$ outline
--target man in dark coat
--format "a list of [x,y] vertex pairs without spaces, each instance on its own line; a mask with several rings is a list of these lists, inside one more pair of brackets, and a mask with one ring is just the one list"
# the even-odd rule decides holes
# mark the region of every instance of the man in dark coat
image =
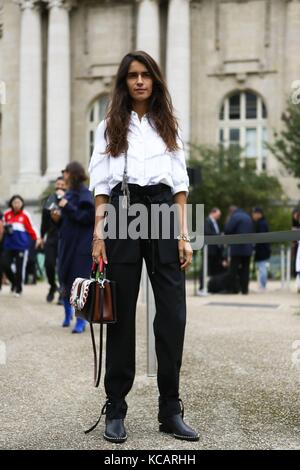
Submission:
[[[294,241],[293,243],[292,241],[291,261],[291,266],[292,276],[295,277],[297,276],[296,269],[296,263],[298,246],[298,242]],[[300,228],[300,207],[297,207],[293,209],[292,214],[292,225],[291,229],[294,230],[299,230]]]
[[[230,245],[230,266],[229,271],[233,286],[236,282],[236,277],[238,277],[240,282],[240,286],[242,294],[248,294],[249,278],[249,271],[250,261],[253,249],[252,244],[237,244],[235,245]],[[251,217],[242,209],[232,205],[229,209],[229,219],[225,226],[225,234],[232,234],[253,233],[254,229]]]
[[[271,247],[269,243],[261,243],[255,245],[255,255],[254,259],[258,270],[259,290],[264,291],[266,288],[268,274],[267,263],[270,258],[271,254]],[[262,209],[257,207],[252,210],[252,218],[255,225],[255,229],[256,233],[264,233],[269,231],[268,224]]]
[[[225,269],[223,265],[223,245],[208,245],[208,276],[214,276],[224,272]],[[220,209],[215,207],[210,212],[208,216],[205,220],[204,229],[204,235],[216,235],[220,234],[220,230],[218,222],[221,216],[221,212]],[[199,282],[201,291],[203,287],[203,265],[200,270]]]
[[55,193],[48,198],[43,208],[41,226],[41,236],[43,240],[46,235],[47,237],[44,244],[45,260],[45,268],[48,281],[50,288],[46,298],[47,302],[52,302],[56,291],[58,291],[58,287],[56,281],[56,276],[58,253],[58,229],[57,224],[54,223],[51,217],[50,212],[52,205],[57,205],[59,199],[63,198],[66,188],[63,177],[57,177],[55,184]]

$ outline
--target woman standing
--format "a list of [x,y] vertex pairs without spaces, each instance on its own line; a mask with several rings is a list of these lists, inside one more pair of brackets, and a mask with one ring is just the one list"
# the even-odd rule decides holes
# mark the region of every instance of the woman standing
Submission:
[[[93,246],[93,258],[96,262],[101,256],[107,265],[107,277],[117,282],[117,323],[107,327],[105,387],[107,398],[103,411],[106,415],[105,439],[114,442],[124,442],[127,438],[124,422],[127,410],[126,397],[133,384],[135,373],[135,313],[143,259],[144,257],[155,297],[156,309],[154,328],[158,366],[159,409],[158,418],[160,425],[159,430],[171,434],[178,439],[199,440],[198,433],[183,422],[183,411],[179,394],[179,376],[182,357],[186,317],[185,272],[192,260],[192,250],[188,237],[186,220],[182,216],[179,238],[160,239],[104,238],[103,227],[103,210],[109,198],[118,216],[132,204],[137,203],[144,204],[150,212],[151,205],[164,203],[170,206],[175,202],[183,209],[188,193],[188,179],[182,142],[178,135],[178,126],[167,87],[157,63],[146,52],[139,51],[127,54],[122,60],[117,73],[116,82],[106,119],[101,122],[97,128],[95,145],[89,169],[90,175],[90,189],[95,191],[96,213]],[[119,206],[119,196],[126,205]]]
[[[59,200],[58,205],[60,209],[51,212],[51,216],[54,221],[59,224],[58,266],[59,278],[65,310],[65,317],[62,327],[68,327],[72,319],[73,311],[69,301],[72,284],[76,277],[89,278],[92,264],[91,250],[94,220],[94,201],[91,193],[83,183],[87,178],[83,166],[77,162],[70,162],[63,171],[64,180],[66,184],[67,190],[65,197]],[[77,317],[73,333],[82,333],[85,328],[85,321]]]

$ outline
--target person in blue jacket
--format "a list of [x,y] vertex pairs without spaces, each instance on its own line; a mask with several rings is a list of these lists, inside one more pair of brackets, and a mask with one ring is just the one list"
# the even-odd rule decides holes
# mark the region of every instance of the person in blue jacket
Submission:
[[[54,221],[59,224],[58,270],[60,283],[64,300],[65,318],[62,327],[69,327],[73,314],[73,310],[69,302],[71,289],[73,282],[77,277],[90,278],[92,263],[91,248],[92,244],[95,212],[93,195],[83,183],[87,178],[83,166],[79,163],[74,161],[69,163],[62,172],[66,183],[67,189],[66,195],[58,203],[59,208],[52,211],[51,216]],[[85,321],[81,319],[77,318],[73,333],[82,333],[85,328]]]
[[[258,270],[258,276],[259,290],[263,292],[266,288],[268,276],[268,261],[271,256],[271,247],[269,243],[260,243],[255,245],[255,254],[254,259],[256,266]],[[262,208],[256,207],[252,211],[252,218],[254,222],[256,233],[264,233],[269,232],[268,224],[263,211]]]
[[[250,261],[253,249],[252,244],[237,244],[230,246],[230,266],[229,271],[232,281],[233,286],[237,277],[238,277],[242,294],[248,294]],[[251,217],[242,209],[235,206],[230,206],[229,211],[229,219],[226,224],[224,230],[225,234],[232,234],[253,233],[254,229]]]

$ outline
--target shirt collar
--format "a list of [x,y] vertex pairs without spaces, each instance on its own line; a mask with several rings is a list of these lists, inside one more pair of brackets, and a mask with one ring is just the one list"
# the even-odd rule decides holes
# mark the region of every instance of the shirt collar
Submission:
[[[131,112],[131,117],[133,117],[139,119],[138,115],[133,109]],[[149,113],[146,113],[142,116],[144,117],[148,117]]]

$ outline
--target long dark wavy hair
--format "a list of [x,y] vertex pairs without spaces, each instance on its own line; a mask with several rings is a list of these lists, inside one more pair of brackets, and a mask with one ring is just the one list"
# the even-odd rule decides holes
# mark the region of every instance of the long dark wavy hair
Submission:
[[76,161],[71,161],[73,162],[68,163],[65,169],[69,174],[69,183],[68,185],[69,189],[79,189],[82,183],[87,180],[87,176],[83,167],[82,164]]
[[169,151],[174,151],[179,149],[176,139],[178,132],[178,123],[175,116],[171,98],[161,71],[157,63],[150,55],[143,51],[136,51],[128,53],[124,56],[119,66],[108,110],[105,117],[107,121],[107,125],[105,133],[105,138],[107,142],[106,152],[115,157],[126,151],[128,146],[127,137],[131,111],[132,111],[132,100],[126,83],[127,75],[131,62],[135,60],[145,65],[153,81],[153,86],[152,93],[149,99],[148,116],[151,125],[151,119],[154,124],[157,131],[165,143]]

